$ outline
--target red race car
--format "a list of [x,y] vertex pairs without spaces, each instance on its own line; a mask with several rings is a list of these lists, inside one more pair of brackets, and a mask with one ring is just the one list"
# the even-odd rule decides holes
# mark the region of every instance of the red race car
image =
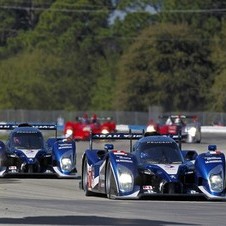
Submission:
[[83,117],[77,117],[76,116],[75,121],[69,121],[65,123],[64,130],[64,135],[67,137],[71,137],[76,140],[89,140],[91,131],[93,133],[109,133],[116,132],[116,124],[112,119],[111,117],[103,118],[99,118],[94,114],[90,119],[87,114],[84,114]]
[[180,131],[181,137],[183,141],[190,143],[200,143],[201,141],[201,125],[198,121],[196,116],[176,115],[164,115],[159,117],[160,121],[159,123],[156,123],[152,120],[150,120],[146,129],[147,132],[156,132],[163,135],[171,135],[173,138],[178,139],[178,135]]

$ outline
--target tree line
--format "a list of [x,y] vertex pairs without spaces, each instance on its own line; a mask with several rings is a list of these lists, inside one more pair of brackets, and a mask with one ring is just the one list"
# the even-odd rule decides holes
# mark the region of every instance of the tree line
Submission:
[[79,111],[92,110],[147,111],[149,106],[156,105],[161,106],[166,111],[215,111],[222,112],[226,110],[226,16],[226,2],[222,0],[198,0],[194,1],[182,0],[70,0],[0,0],[0,109],[11,109],[74,110]]

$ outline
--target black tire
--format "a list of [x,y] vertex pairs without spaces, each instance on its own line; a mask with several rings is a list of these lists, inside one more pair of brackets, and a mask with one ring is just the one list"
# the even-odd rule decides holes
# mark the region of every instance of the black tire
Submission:
[[34,172],[33,167],[33,165],[28,165],[28,173],[33,173]]
[[3,167],[7,166],[7,164],[5,156],[1,155],[0,156],[0,168]]
[[201,143],[201,132],[199,130],[199,135],[197,141],[196,139],[196,143]]
[[117,187],[116,184],[115,180],[111,167],[110,162],[107,163],[106,176],[106,180],[105,185],[107,198],[111,199],[115,199],[118,195]]
[[90,196],[93,195],[93,192],[89,191],[88,188],[88,181],[87,166],[87,159],[88,158],[84,157],[82,171],[82,187],[84,191],[86,196]]

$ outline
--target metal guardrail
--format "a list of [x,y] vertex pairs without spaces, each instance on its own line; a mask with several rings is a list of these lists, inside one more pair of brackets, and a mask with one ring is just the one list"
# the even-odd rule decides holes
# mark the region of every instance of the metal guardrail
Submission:
[[201,132],[204,133],[226,133],[226,126],[202,126],[201,128]]
[[[204,133],[226,133],[226,126],[201,126],[201,132]],[[139,125],[141,126],[133,125],[126,125],[120,124],[122,125],[117,125],[116,127],[117,131],[129,131],[130,129],[135,130],[139,130],[146,129],[146,126]]]
[[[70,120],[74,120],[76,116],[83,116],[84,112],[91,116],[95,113],[99,117],[108,117],[108,116],[112,117],[116,124],[139,125],[146,125],[151,119],[157,122],[159,117],[162,113],[161,109],[150,108],[148,112],[140,112],[132,111],[134,112],[126,111],[77,111],[55,110],[51,111],[39,110],[26,110],[22,109],[8,110],[0,110],[0,121],[3,122],[62,122],[62,124]],[[218,125],[222,125],[226,126],[226,112],[219,113],[221,112],[182,112],[178,113],[174,112],[166,112],[163,114],[172,114],[197,115],[198,119],[202,126]]]

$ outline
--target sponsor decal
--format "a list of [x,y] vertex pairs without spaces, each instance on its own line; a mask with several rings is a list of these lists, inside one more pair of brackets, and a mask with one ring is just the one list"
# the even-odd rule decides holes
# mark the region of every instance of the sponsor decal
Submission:
[[126,160],[120,159],[116,159],[116,162],[122,162],[133,163],[133,161],[131,160]]
[[119,138],[124,139],[122,138],[126,139],[131,138],[138,139],[143,137],[143,134],[126,134],[118,133],[120,134],[115,134],[111,133],[113,134],[95,134],[94,133],[93,138],[100,139],[121,139]]
[[21,149],[20,151],[24,153],[28,158],[34,158],[36,155],[40,150],[41,149]]
[[117,158],[122,159],[126,159],[129,160],[127,159],[131,160],[131,157],[130,157],[126,155],[119,156],[121,155],[117,156]]
[[123,151],[119,150],[117,150],[113,151],[113,154],[116,155],[127,155],[127,153]]
[[160,144],[171,144],[174,142],[170,141],[151,141],[146,143]]
[[208,161],[205,161],[206,164],[213,163],[222,163],[222,160],[212,160]]
[[133,162],[131,157],[128,156],[127,153],[126,153],[123,151],[119,151],[119,153],[115,152],[117,153],[113,153],[116,154],[116,162],[123,162],[132,163]]
[[144,185],[143,188],[143,190],[152,190],[154,188],[150,185]]
[[28,154],[34,153],[34,151],[32,150],[26,150],[25,153]]
[[165,165],[164,167],[168,169],[171,169],[175,167],[172,165]]
[[32,130],[28,130],[24,131],[20,130],[17,130],[16,133],[19,134],[33,134],[40,133],[38,131]]
[[171,164],[165,165],[167,164],[158,164],[159,167],[163,169],[166,173],[173,175],[174,173],[174,175],[177,174],[179,166],[178,164],[173,165]]
[[47,129],[46,130],[48,129],[51,130],[51,129],[54,130],[56,129],[56,125],[32,125],[32,127],[37,128],[43,130]]
[[96,134],[92,137],[97,138],[101,138],[99,139],[103,138],[107,139],[108,138],[119,138],[122,136],[119,134]]
[[58,149],[70,149],[68,148],[72,149],[72,144],[59,144]]
[[93,172],[92,167],[88,167],[87,178],[87,184],[88,188],[92,189],[90,188],[92,188],[92,183],[94,176],[93,177]]
[[17,170],[17,166],[9,166],[9,170]]
[[222,163],[222,158],[221,157],[217,157],[213,156],[211,157],[207,157],[203,158],[205,159],[205,161],[206,164],[213,163]]

